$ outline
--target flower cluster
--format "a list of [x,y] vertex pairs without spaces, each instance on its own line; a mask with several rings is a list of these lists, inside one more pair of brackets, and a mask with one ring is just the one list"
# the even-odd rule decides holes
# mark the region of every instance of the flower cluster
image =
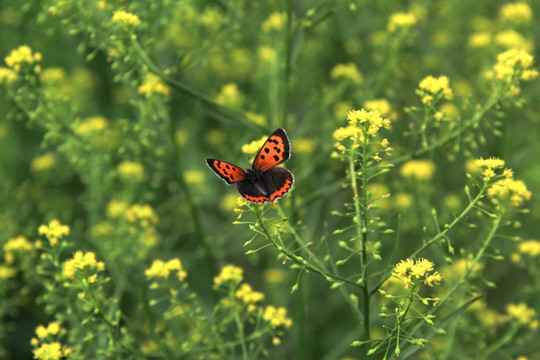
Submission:
[[511,49],[502,53],[497,56],[497,63],[494,65],[493,70],[495,78],[504,82],[509,82],[513,80],[521,80],[528,81],[538,77],[538,71],[531,67],[535,58],[525,50],[521,49]]
[[61,224],[58,220],[54,219],[54,220],[50,221],[48,225],[43,224],[39,227],[38,231],[40,235],[45,235],[49,241],[52,246],[56,245],[61,238],[70,234],[70,230],[69,226]]
[[413,159],[415,160],[410,160],[403,164],[400,170],[401,175],[404,177],[414,179],[419,181],[423,181],[430,180],[435,172],[436,168],[435,164],[433,161],[425,159]]
[[453,92],[449,85],[449,79],[445,76],[441,76],[436,78],[430,75],[421,80],[419,84],[419,89],[417,92],[422,98],[422,103],[427,104],[431,104],[437,101],[442,98],[449,100],[453,98]]
[[214,286],[218,287],[223,284],[230,282],[237,284],[241,283],[243,279],[243,269],[232,265],[225,265],[218,276],[214,277]]
[[497,174],[493,170],[504,168],[505,162],[501,159],[493,157],[488,158],[490,159],[486,159],[480,158],[474,160],[474,164],[479,168],[482,169],[482,174],[487,181]]
[[[334,131],[333,136],[338,142],[335,145],[337,149],[343,153],[346,148],[341,142],[345,140],[350,140],[353,144],[353,148],[359,147],[361,143],[365,143],[368,136],[375,137],[381,127],[389,128],[391,123],[389,119],[382,117],[379,111],[375,110],[370,111],[368,110],[362,109],[360,110],[352,110],[347,113],[348,125],[345,127],[341,127]],[[386,149],[389,146],[388,141],[385,139],[382,144]]]
[[330,75],[332,79],[337,79],[341,78],[348,79],[352,82],[356,84],[361,83],[363,79],[361,74],[355,64],[351,62],[346,64],[338,64],[331,70]]
[[167,96],[169,93],[169,87],[163,82],[161,78],[153,74],[149,73],[146,76],[142,84],[139,86],[138,91],[141,94],[145,94],[149,95],[154,94],[161,94]]
[[391,15],[388,22],[387,27],[388,32],[395,33],[401,31],[406,31],[415,26],[418,21],[417,17],[412,13],[405,13],[396,13]]
[[105,265],[103,262],[97,261],[94,252],[88,252],[84,253],[81,251],[77,251],[72,258],[65,261],[64,263],[63,274],[66,279],[73,283],[82,282],[95,283],[97,282],[98,272],[105,271]]
[[175,274],[181,282],[187,277],[187,272],[183,268],[181,261],[177,258],[165,262],[161,260],[155,260],[152,264],[150,268],[145,271],[145,275],[148,279],[157,278],[162,278],[167,279],[171,274]]
[[265,295],[261,292],[253,291],[252,287],[248,283],[243,283],[238,289],[235,294],[236,298],[241,300],[248,307],[248,311],[253,311],[257,308],[255,304],[265,299]]
[[128,208],[125,213],[125,216],[128,222],[133,223],[139,223],[142,228],[146,228],[153,224],[156,224],[158,221],[158,217],[150,205],[145,205],[135,204]]
[[112,21],[117,23],[129,25],[135,27],[140,25],[141,21],[137,15],[124,11],[115,11],[112,18]]
[[287,314],[286,308],[282,307],[277,308],[273,306],[267,306],[263,314],[263,319],[270,323],[271,328],[276,328],[280,326],[283,326],[287,328],[292,325],[292,320],[286,316]]
[[40,52],[33,53],[31,48],[25,45],[23,45],[18,48],[11,51],[9,55],[5,58],[5,62],[8,67],[16,72],[20,72],[20,71],[25,64],[35,65],[35,72],[40,72],[41,69],[39,65],[35,64],[42,60],[42,56]]
[[259,139],[260,140],[255,140],[242,146],[242,152],[246,154],[255,154],[262,146],[268,137],[264,136]]
[[240,91],[237,84],[233,83],[229,83],[222,86],[220,93],[217,95],[216,100],[217,103],[235,108],[240,108],[244,102],[243,96]]
[[525,240],[527,241],[522,241],[518,246],[518,251],[523,254],[527,254],[532,257],[536,257],[540,256],[540,241],[536,240]]
[[536,317],[536,313],[534,309],[529,308],[525,303],[520,303],[518,304],[509,304],[507,307],[507,313],[510,319],[514,319],[522,326],[527,326],[533,330],[535,330],[538,328],[539,322]]
[[426,259],[421,258],[417,260],[410,259],[402,260],[400,263],[396,264],[392,272],[392,276],[393,276],[402,282],[405,288],[414,288],[419,282],[423,282],[429,286],[438,285],[442,279],[442,275],[440,273],[436,272],[431,273],[434,267],[434,264]]
[[23,236],[18,236],[18,237],[10,239],[3,245],[5,263],[9,264],[13,263],[15,259],[15,253],[27,253],[32,251],[33,247],[32,243],[31,243]]
[[523,202],[530,199],[532,194],[527,188],[524,182],[520,180],[515,180],[510,176],[497,181],[490,186],[487,191],[488,195],[495,204],[504,205],[508,204],[511,207],[517,207],[521,206]]
[[128,161],[124,161],[117,166],[117,172],[121,178],[126,180],[130,180],[142,181],[144,177],[144,166],[138,162]]
[[33,348],[34,358],[40,360],[59,360],[68,357],[72,352],[71,348],[63,346],[58,340],[62,336],[66,334],[66,330],[60,327],[60,325],[56,322],[50,322],[47,327],[40,325],[36,328],[36,337],[32,338],[30,342]]
[[529,5],[525,2],[517,2],[513,3],[507,3],[502,6],[499,12],[499,16],[501,19],[516,23],[529,23],[533,16],[532,10]]
[[76,132],[81,135],[86,136],[96,133],[100,132],[103,130],[107,129],[108,125],[107,120],[101,116],[89,117],[86,121],[79,124],[76,128]]

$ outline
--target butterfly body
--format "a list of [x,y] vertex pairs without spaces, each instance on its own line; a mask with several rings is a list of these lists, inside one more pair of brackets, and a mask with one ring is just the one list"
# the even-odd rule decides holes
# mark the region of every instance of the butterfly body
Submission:
[[207,165],[221,178],[229,185],[235,184],[240,195],[249,201],[259,203],[270,202],[284,196],[292,187],[294,183],[294,176],[290,171],[282,167],[275,166],[288,160],[290,156],[290,143],[285,131],[279,127],[265,142],[254,159],[252,169],[244,170],[237,166],[217,159],[206,159]]

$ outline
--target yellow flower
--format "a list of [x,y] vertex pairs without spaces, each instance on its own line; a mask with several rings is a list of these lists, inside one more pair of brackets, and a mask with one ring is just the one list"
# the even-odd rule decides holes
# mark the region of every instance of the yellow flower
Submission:
[[88,277],[95,275],[93,274],[89,275],[88,273],[91,272],[96,273],[105,269],[105,263],[96,261],[95,253],[89,252],[84,253],[81,251],[77,251],[72,258],[65,261],[64,264],[63,274],[65,278],[72,280],[75,279],[77,272],[84,271]]
[[538,321],[536,318],[536,313],[534,309],[530,308],[524,303],[520,303],[518,304],[508,304],[506,309],[508,316],[512,319],[516,319],[518,323],[524,326],[528,326],[534,329],[538,326]]
[[269,46],[261,46],[258,50],[258,55],[259,59],[266,63],[271,63],[275,61],[277,59],[278,55],[274,48],[273,48]]
[[18,236],[18,237],[10,239],[3,245],[3,248],[5,252],[28,252],[32,250],[33,249],[33,245],[23,236]]
[[369,100],[364,103],[364,108],[370,111],[379,111],[381,115],[385,116],[389,116],[391,111],[391,107],[389,102],[385,99],[376,99],[374,100]]
[[339,64],[333,67],[330,73],[331,79],[336,79],[343,78],[351,80],[353,83],[357,84],[361,83],[363,79],[361,74],[358,70],[357,65],[351,62],[346,64]]
[[17,275],[17,271],[15,268],[2,264],[0,264],[0,279],[4,279],[3,280],[15,277]]
[[5,67],[0,67],[0,83],[1,83],[5,81],[9,84],[13,82],[16,78],[17,77],[16,73],[12,70]]
[[286,309],[283,307],[276,308],[273,306],[267,306],[263,314],[263,319],[269,322],[271,327],[276,328],[283,325],[288,328],[292,325],[292,320],[286,317],[287,313]]
[[531,68],[531,67],[535,58],[525,50],[521,49],[511,49],[497,55],[497,62],[494,66],[493,70],[494,70],[496,79],[506,81],[510,81],[513,75],[518,75],[519,79],[527,81],[538,77],[538,71]]
[[106,211],[107,217],[114,219],[119,217],[123,214],[124,214],[128,207],[128,203],[122,200],[114,199],[113,199],[108,203]]
[[62,347],[61,343],[57,342],[51,343],[44,343],[39,347],[33,350],[34,355],[34,359],[43,360],[59,360],[63,359],[65,354],[62,351]]
[[402,12],[400,13],[396,13],[391,15],[387,25],[388,32],[392,33],[403,30],[407,30],[414,26],[418,21],[416,16],[412,13],[406,13]]
[[64,69],[60,68],[48,68],[44,70],[40,73],[40,78],[42,82],[60,82],[64,80],[66,75]]
[[266,140],[268,136],[264,136],[259,139],[260,140],[255,140],[249,143],[242,146],[242,152],[246,154],[255,154],[262,146]]
[[94,116],[96,117],[91,117],[77,126],[76,128],[76,132],[84,136],[87,136],[94,133],[99,132],[107,128],[108,126],[107,120],[101,116]]
[[411,207],[413,203],[413,198],[410,194],[404,193],[397,193],[396,195],[392,197],[394,200],[395,206],[401,209],[407,209]]
[[287,278],[287,273],[284,271],[280,269],[276,268],[270,268],[266,270],[265,270],[263,274],[263,278],[266,283],[273,284],[280,284],[284,283]]
[[492,44],[492,36],[490,32],[478,32],[471,35],[470,35],[468,40],[468,44],[471,48],[475,48],[486,47]]
[[216,98],[216,102],[220,104],[226,105],[231,107],[240,108],[243,102],[243,97],[238,88],[237,84],[233,83],[230,83],[223,85],[220,92]]
[[140,223],[141,227],[146,228],[152,224],[156,224],[158,221],[158,217],[150,205],[145,205],[135,204],[128,208],[125,213],[125,217],[129,223],[136,223],[136,222]]
[[232,265],[225,265],[222,269],[219,275],[214,278],[214,282],[215,286],[219,286],[224,283],[230,281],[234,283],[240,283],[243,279],[243,269]]
[[56,164],[57,158],[55,154],[51,152],[47,152],[49,153],[44,154],[33,159],[30,165],[31,170],[34,172],[39,172],[48,170],[52,168]]
[[433,286],[433,284],[439,284],[442,280],[442,276],[439,272],[430,273],[433,269],[434,265],[432,262],[422,258],[415,261],[411,259],[402,260],[401,262],[395,265],[391,275],[402,282],[406,289],[416,282],[415,279],[419,279],[423,278],[423,282],[429,286]]
[[488,158],[490,159],[486,159],[480,158],[474,160],[474,165],[479,168],[484,170],[482,172],[487,181],[496,174],[493,170],[503,168],[505,164],[504,160],[493,157]]
[[186,145],[188,141],[189,137],[189,133],[186,129],[178,128],[180,129],[176,130],[175,137],[175,141],[178,146],[182,147]]
[[124,11],[115,11],[112,18],[112,21],[118,23],[129,25],[131,25],[135,27],[141,24],[141,22],[138,16],[134,14]]
[[219,206],[220,210],[225,213],[229,213],[229,212],[233,211],[236,206],[236,203],[238,195],[236,193],[230,192],[229,192],[221,198]]
[[367,133],[373,137],[378,132],[381,127],[389,128],[391,123],[389,119],[382,117],[380,112],[376,110],[370,111],[363,109],[358,110],[352,110],[347,113],[347,117],[350,126],[354,126],[357,127],[362,124],[368,125],[368,129]]
[[434,173],[436,169],[435,163],[430,160],[423,160],[420,159],[416,160],[409,160],[401,167],[400,172],[403,177],[406,177],[421,181],[428,180],[432,178]]
[[167,96],[169,93],[169,87],[165,84],[161,78],[151,73],[147,73],[143,82],[139,87],[137,91],[141,94],[154,94],[158,93]]
[[61,328],[58,322],[50,322],[47,327],[40,325],[36,328],[36,334],[38,338],[39,339],[43,340],[44,339],[50,335],[57,335],[62,332],[63,334],[66,330],[62,328]]
[[295,148],[295,153],[302,154],[311,154],[313,153],[317,146],[316,142],[314,140],[307,138],[299,138],[294,140],[293,145],[294,150]]
[[56,245],[59,239],[70,234],[70,228],[66,225],[62,225],[57,219],[50,221],[48,225],[41,225],[38,230],[40,235],[45,235],[49,240],[52,245]]
[[195,169],[189,169],[191,170],[186,170],[184,173],[184,178],[187,184],[189,185],[193,185],[200,186],[204,184],[205,180],[205,175],[202,171]]
[[497,181],[488,188],[487,193],[494,203],[500,203],[501,201],[505,203],[508,202],[511,207],[518,207],[525,201],[530,199],[532,194],[527,188],[524,182],[510,178],[505,178]]
[[18,48],[11,51],[9,55],[5,58],[5,62],[8,67],[11,68],[17,72],[19,72],[21,68],[21,64],[27,63],[30,64],[41,61],[42,57],[41,53],[33,53],[30,47],[23,45]]
[[143,165],[137,162],[129,161],[124,161],[118,165],[116,169],[121,178],[128,180],[132,179],[138,181],[142,181],[144,177],[144,169]]
[[165,263],[161,260],[155,260],[152,264],[150,268],[145,271],[145,275],[148,279],[155,278],[168,278],[170,274],[176,272],[179,280],[182,281],[187,277],[187,272],[183,268],[181,261],[177,257]]
[[540,254],[540,241],[536,240],[528,240],[526,241],[522,241],[518,246],[518,251],[521,253],[530,255],[532,257],[538,257]]
[[505,48],[509,48],[522,49],[528,51],[532,51],[533,47],[532,43],[524,38],[521,34],[511,29],[497,33],[495,36],[495,43]]
[[246,112],[245,114],[247,119],[254,123],[262,126],[266,126],[267,124],[267,120],[265,116],[263,115],[251,112]]
[[453,98],[453,94],[452,90],[449,86],[449,79],[445,76],[441,76],[437,78],[430,75],[425,78],[420,82],[419,87],[420,90],[425,90],[422,92],[424,96],[422,100],[423,103],[430,103],[434,96],[441,96],[448,100]]
[[242,300],[245,304],[253,304],[255,303],[263,300],[265,296],[263,293],[259,292],[253,291],[250,285],[246,283],[243,283],[236,292],[235,294],[237,298]]
[[499,12],[499,17],[503,20],[507,20],[516,23],[526,23],[530,22],[533,16],[532,10],[527,3],[523,2],[516,2],[514,3],[510,3],[504,4],[501,8]]
[[283,26],[286,20],[286,14],[282,13],[275,12],[271,14],[270,14],[268,18],[264,21],[261,27],[263,32],[267,33],[268,32],[275,30],[280,30]]

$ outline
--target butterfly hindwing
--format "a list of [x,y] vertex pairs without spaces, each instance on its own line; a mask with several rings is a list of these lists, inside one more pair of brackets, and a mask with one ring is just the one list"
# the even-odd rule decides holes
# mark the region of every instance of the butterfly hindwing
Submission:
[[292,187],[294,183],[294,175],[288,170],[281,167],[273,167],[264,172],[260,176],[260,178],[253,181],[247,180],[240,181],[236,183],[237,189],[241,196],[250,201],[258,203],[271,202],[285,195]]
[[244,179],[245,174],[244,170],[233,164],[215,159],[207,159],[206,161],[208,166],[222,179],[228,184],[230,185]]
[[279,128],[270,135],[255,157],[253,162],[252,169],[256,170],[265,171],[288,160],[290,156],[290,142],[284,129]]

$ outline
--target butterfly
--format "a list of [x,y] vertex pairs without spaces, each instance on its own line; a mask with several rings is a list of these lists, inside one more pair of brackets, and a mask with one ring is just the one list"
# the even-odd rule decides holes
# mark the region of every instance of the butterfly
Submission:
[[235,184],[240,195],[249,201],[257,203],[271,202],[286,195],[294,184],[294,176],[290,171],[282,167],[276,166],[285,162],[290,158],[291,152],[290,142],[284,129],[278,128],[269,137],[265,142],[255,157],[251,169],[244,170],[237,166],[227,162],[215,159],[206,159],[206,163],[215,173],[219,177],[229,185]]

